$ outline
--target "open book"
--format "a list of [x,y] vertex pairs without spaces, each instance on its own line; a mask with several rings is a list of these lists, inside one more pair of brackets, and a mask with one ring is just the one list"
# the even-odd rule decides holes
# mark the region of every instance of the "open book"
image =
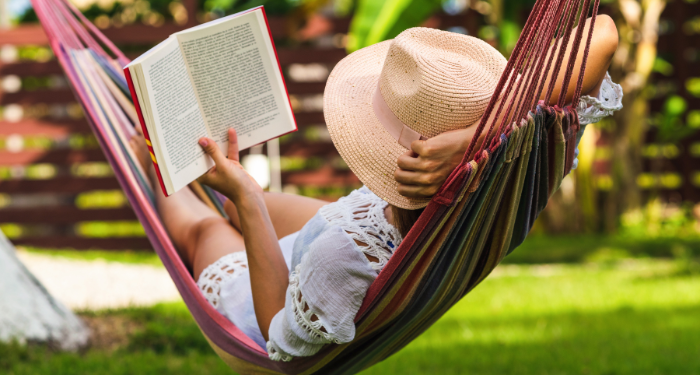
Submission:
[[227,152],[228,128],[236,129],[241,150],[293,131],[297,129],[263,8],[258,7],[176,33],[127,65],[124,71],[164,194],[168,196],[195,180],[214,165],[198,144],[198,139],[206,135],[215,140],[223,152]]

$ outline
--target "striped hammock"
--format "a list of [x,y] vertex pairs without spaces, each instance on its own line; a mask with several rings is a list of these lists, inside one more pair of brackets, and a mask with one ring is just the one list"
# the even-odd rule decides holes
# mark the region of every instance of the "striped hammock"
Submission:
[[[67,0],[31,0],[49,39],[53,50],[64,70],[102,148],[151,243],[171,276],[195,320],[218,355],[237,372],[244,373],[304,374],[317,373],[355,373],[389,357],[422,333],[489,274],[504,257],[522,242],[550,197],[571,169],[574,158],[575,140],[579,126],[576,110],[599,0],[545,0],[537,1],[477,130],[475,140],[483,134],[486,140],[479,146],[473,141],[460,164],[435,196],[368,291],[356,318],[356,339],[345,345],[327,345],[315,356],[296,358],[289,362],[272,362],[266,353],[207,302],[180,258],[154,207],[154,196],[143,171],[128,145],[138,120],[121,68],[130,61]],[[573,101],[565,107],[565,96],[575,67],[576,53],[546,53],[554,46],[567,46],[573,35],[573,51],[578,51],[583,39],[583,26],[573,32],[575,24],[583,25],[590,11],[592,16]],[[544,91],[549,99],[555,88],[554,78],[546,84],[547,71],[557,78],[561,68],[565,69],[557,105],[551,106],[537,100]],[[193,186],[211,204],[220,207],[220,200],[209,191]]]

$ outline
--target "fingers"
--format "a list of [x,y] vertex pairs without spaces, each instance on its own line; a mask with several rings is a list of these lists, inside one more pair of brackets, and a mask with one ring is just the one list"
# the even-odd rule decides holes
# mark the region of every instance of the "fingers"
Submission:
[[408,171],[397,169],[394,174],[394,178],[399,184],[421,186],[425,187],[434,186],[438,187],[442,185],[446,179],[446,176],[440,173],[436,172],[432,173],[428,173]]
[[134,128],[135,130],[137,134],[138,134],[142,136],[143,136],[143,131],[141,127],[141,126],[136,125],[138,126],[135,126]]
[[409,171],[413,171],[422,170],[422,165],[421,161],[414,153],[410,150],[397,158],[397,163],[398,167],[404,170]]
[[411,148],[412,152],[418,155],[423,157],[427,157],[431,156],[431,150],[426,140],[416,140],[411,143]]
[[431,198],[437,191],[439,187],[433,186],[425,186],[409,185],[399,184],[397,188],[398,193],[406,197],[411,198]]
[[228,149],[227,153],[228,155],[228,159],[231,160],[239,161],[239,152],[237,136],[236,130],[232,128],[228,130]]
[[429,177],[432,175],[422,173],[397,169],[394,174],[394,178],[399,184],[414,185],[426,185],[430,184]]
[[224,165],[226,161],[226,158],[221,151],[216,143],[211,138],[203,137],[199,139],[199,144],[207,155],[209,155],[214,161],[216,165]]
[[397,166],[401,169],[408,171],[424,172],[429,173],[435,172],[443,167],[442,161],[438,159],[432,159],[426,158],[421,155],[415,155],[412,151],[408,151],[397,159]]

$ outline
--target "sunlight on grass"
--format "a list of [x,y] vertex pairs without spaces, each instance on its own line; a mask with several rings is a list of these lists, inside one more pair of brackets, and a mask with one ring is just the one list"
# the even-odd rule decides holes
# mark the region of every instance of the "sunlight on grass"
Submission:
[[[570,265],[503,265],[429,329],[395,355],[364,372],[364,374],[509,374],[696,374],[700,366],[700,273],[689,274],[674,260],[628,259],[613,263]],[[152,307],[81,313],[91,323],[111,327],[110,335],[120,334],[124,343],[115,349],[106,349],[98,344],[82,354],[55,353],[40,347],[0,346],[0,374],[188,374],[232,374],[210,349],[183,303],[166,303]]]
[[45,256],[50,256],[76,260],[81,261],[96,261],[117,262],[131,264],[145,264],[157,266],[162,266],[162,263],[156,254],[152,252],[138,251],[116,251],[94,250],[55,249],[49,249],[26,246],[19,246],[18,249]]
[[675,263],[668,261],[635,260],[623,262],[614,268],[591,265],[577,266],[502,266],[489,278],[448,312],[443,318],[400,352],[364,373],[369,374],[399,373],[404,374],[438,373],[511,374],[691,374],[700,369],[700,320],[696,319],[700,311],[700,276],[675,276]]

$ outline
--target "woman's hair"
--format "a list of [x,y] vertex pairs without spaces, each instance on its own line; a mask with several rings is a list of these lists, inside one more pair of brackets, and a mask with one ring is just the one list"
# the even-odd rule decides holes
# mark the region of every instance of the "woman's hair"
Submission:
[[413,210],[405,209],[401,208],[391,205],[392,212],[394,224],[404,238],[408,233],[409,231],[416,222],[424,210],[424,208]]

